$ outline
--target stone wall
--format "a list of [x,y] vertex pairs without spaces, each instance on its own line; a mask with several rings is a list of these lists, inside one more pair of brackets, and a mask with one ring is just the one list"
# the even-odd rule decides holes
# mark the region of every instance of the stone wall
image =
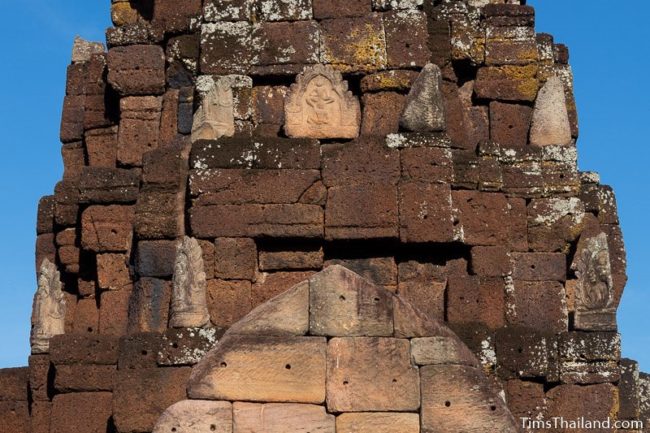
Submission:
[[[614,314],[626,282],[626,259],[613,190],[599,183],[597,174],[577,171],[578,124],[568,50],[549,35],[534,33],[534,9],[517,1],[247,0],[111,1],[114,27],[107,30],[107,53],[102,46],[77,40],[68,74],[61,130],[65,173],[52,194],[39,202],[36,267],[48,258],[60,271],[66,303],[65,334],[51,338],[49,353],[32,355],[29,368],[0,373],[0,431],[65,432],[150,432],[163,410],[184,398],[190,370],[230,326],[258,306],[331,265],[343,265],[418,307],[428,317],[445,322],[475,353],[487,375],[501,388],[510,411],[516,417],[645,418],[646,380],[632,361],[622,361]],[[212,329],[169,329],[176,245],[184,235],[200,242],[207,281],[207,303]],[[310,99],[314,77],[325,77],[327,92]]]

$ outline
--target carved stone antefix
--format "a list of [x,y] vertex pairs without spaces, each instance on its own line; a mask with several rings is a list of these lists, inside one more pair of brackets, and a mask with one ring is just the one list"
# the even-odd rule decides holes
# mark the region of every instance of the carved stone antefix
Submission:
[[358,99],[349,91],[347,82],[343,80],[342,75],[329,66],[321,65],[306,67],[302,74],[298,75],[296,83],[292,85],[290,91],[285,100],[285,132],[289,137],[300,138],[358,138],[360,127],[360,104]]
[[38,288],[34,298],[32,317],[31,341],[31,349],[33,354],[47,353],[49,350],[49,341],[52,336],[65,334],[65,325],[66,303],[60,278],[60,274],[55,265],[45,258],[41,265],[38,277]]
[[235,134],[234,101],[232,88],[226,80],[219,79],[214,81],[207,91],[201,94],[201,103],[194,116],[191,137],[192,142],[203,139],[209,139],[213,140],[224,136],[231,137]]
[[616,309],[614,302],[613,284],[609,250],[606,233],[602,233],[597,236],[586,238],[580,241],[572,267],[576,274],[578,283],[575,294],[575,315],[574,328],[581,330],[616,330]]
[[177,248],[173,280],[173,288],[170,318],[170,326],[176,328],[202,327],[208,324],[210,319],[207,307],[206,290],[207,285],[201,248],[197,240],[186,236],[179,244]]

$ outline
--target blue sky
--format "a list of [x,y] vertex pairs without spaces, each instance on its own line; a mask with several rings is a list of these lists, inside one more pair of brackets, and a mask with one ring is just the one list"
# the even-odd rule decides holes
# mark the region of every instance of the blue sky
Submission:
[[[619,313],[619,323],[623,338],[624,355],[639,360],[643,369],[650,370],[650,292],[644,285],[650,278],[650,232],[646,223],[650,209],[650,149],[648,145],[650,134],[650,91],[645,77],[650,69],[650,27],[646,22],[650,5],[642,0],[631,0],[615,3],[604,0],[536,0],[528,2],[537,8],[537,31],[552,33],[557,41],[570,46],[580,120],[579,161],[581,169],[599,171],[603,182],[615,186],[628,254],[630,278]],[[35,286],[34,263],[35,220],[38,198],[50,193],[63,172],[58,138],[61,108],[65,85],[65,74],[75,34],[93,40],[104,40],[104,30],[109,26],[109,1],[50,0],[26,0],[3,4],[0,29],[0,49],[4,56],[0,71],[4,100],[0,107],[0,128],[5,169],[0,172],[0,235],[4,245],[0,251],[0,327],[3,331],[3,348],[0,352],[0,368],[26,365],[29,348],[29,319]]]

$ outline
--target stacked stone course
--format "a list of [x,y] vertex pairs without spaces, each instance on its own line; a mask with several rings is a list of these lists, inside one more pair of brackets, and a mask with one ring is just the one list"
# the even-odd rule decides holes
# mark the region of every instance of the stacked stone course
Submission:
[[[523,1],[471,0],[112,0],[107,46],[76,40],[68,76],[61,129],[64,178],[38,206],[36,265],[39,271],[47,258],[60,272],[66,307],[65,334],[52,336],[48,353],[33,353],[27,369],[0,370],[0,432],[84,432],[149,433],[168,406],[192,396],[192,379],[214,353],[231,347],[223,334],[260,320],[247,334],[264,348],[267,328],[301,313],[297,305],[273,316],[267,306],[293,286],[339,264],[368,280],[382,297],[415,306],[428,323],[444,324],[472,351],[478,364],[465,365],[417,347],[411,337],[439,337],[438,333],[414,336],[386,332],[273,334],[281,346],[294,338],[328,337],[322,357],[328,364],[339,348],[344,358],[360,353],[379,377],[395,363],[405,364],[424,383],[422,399],[407,391],[408,408],[367,406],[360,411],[386,411],[386,416],[338,413],[353,412],[327,378],[327,407],[306,409],[305,417],[323,417],[339,431],[383,431],[392,424],[404,425],[404,432],[453,432],[463,412],[487,409],[506,418],[568,418],[648,420],[648,379],[633,361],[622,360],[614,315],[626,283],[626,258],[614,194],[595,174],[577,171],[578,121],[568,49],[545,34],[535,34],[533,9]],[[207,328],[173,328],[170,324],[178,244],[186,236],[196,239],[201,249],[210,324]],[[206,402],[204,414],[234,414],[234,431],[276,431],[272,425],[237,426],[238,415],[251,420],[260,408],[232,401],[254,401],[281,418],[287,409],[266,404],[297,402],[287,395],[250,397],[256,378],[236,395],[208,396],[225,403]],[[377,336],[398,341],[372,344],[388,354],[371,355],[354,346]],[[427,411],[424,394],[430,388],[453,403]],[[200,403],[189,401],[166,417],[170,423]],[[356,312],[329,312],[326,318],[344,325]],[[507,423],[494,428],[476,421],[469,431],[510,431]],[[479,383],[482,395],[467,401],[462,388]],[[371,398],[385,389],[380,381],[375,390],[363,390],[351,400]],[[318,396],[298,403],[323,404],[326,388],[318,389]],[[394,420],[394,410],[422,416]],[[335,337],[360,339],[335,347]],[[269,354],[280,358],[292,350],[275,348]],[[458,369],[458,383],[444,375]]]

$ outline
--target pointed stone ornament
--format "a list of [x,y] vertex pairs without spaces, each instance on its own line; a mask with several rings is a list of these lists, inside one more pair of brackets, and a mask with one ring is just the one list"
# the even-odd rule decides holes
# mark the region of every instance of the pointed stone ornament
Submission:
[[207,285],[201,247],[196,239],[185,236],[177,248],[173,279],[173,287],[170,318],[170,328],[200,328],[208,324],[210,319],[207,307],[206,291]]
[[358,138],[360,127],[360,102],[348,89],[348,83],[344,81],[341,74],[329,66],[317,64],[304,69],[303,73],[298,75],[296,83],[292,85],[290,91],[285,100],[285,133],[291,138]]
[[66,303],[60,279],[60,273],[54,264],[46,259],[42,262],[39,272],[38,279],[38,288],[34,299],[32,316],[31,347],[33,354],[49,353],[49,342],[52,337],[56,335],[60,335],[65,333],[65,325]]
[[232,88],[226,80],[222,79],[213,82],[208,91],[201,96],[201,104],[194,115],[191,136],[191,141],[195,142],[202,139],[209,140],[215,140],[224,136],[231,137],[235,134],[234,100]]
[[575,293],[575,314],[574,327],[579,330],[600,331],[616,330],[616,308],[614,304],[614,295],[612,273],[609,249],[606,234],[601,232],[598,236],[580,240],[572,268],[576,274],[578,282]]
[[445,112],[443,98],[441,90],[442,84],[442,74],[440,69],[437,65],[431,64],[427,64],[422,70],[420,74],[414,83],[407,97],[405,107],[400,120],[400,125],[403,129],[414,132],[429,132],[442,131],[446,130]]
[[530,144],[539,147],[553,145],[572,145],[571,128],[567,108],[563,82],[556,76],[550,77],[539,92],[537,97],[533,114],[530,136]]

